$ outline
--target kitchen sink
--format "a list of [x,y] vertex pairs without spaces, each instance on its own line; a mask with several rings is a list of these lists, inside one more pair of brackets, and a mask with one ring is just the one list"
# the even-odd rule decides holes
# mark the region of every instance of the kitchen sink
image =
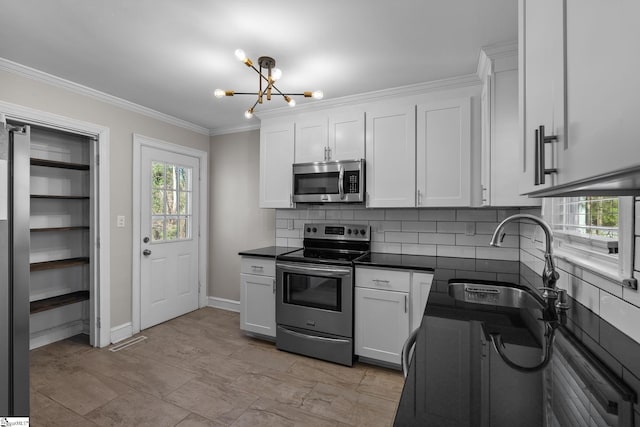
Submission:
[[545,305],[544,300],[532,290],[528,288],[510,283],[489,281],[454,279],[450,279],[448,286],[449,295],[455,299],[461,301],[473,303],[516,308],[520,308],[543,309]]

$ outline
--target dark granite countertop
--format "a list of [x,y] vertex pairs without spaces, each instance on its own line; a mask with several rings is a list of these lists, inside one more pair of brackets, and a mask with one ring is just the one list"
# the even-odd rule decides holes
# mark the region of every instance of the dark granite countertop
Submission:
[[292,247],[268,246],[268,247],[259,248],[250,250],[240,251],[237,255],[246,256],[251,256],[269,258],[274,258],[280,255],[300,249],[301,248]]
[[[568,426],[589,425],[589,413],[601,418],[598,425],[640,425],[637,396],[640,391],[640,345],[571,298],[566,318],[553,311],[538,309],[518,309],[457,301],[447,294],[449,279],[495,280],[533,288],[541,286],[540,276],[518,262],[433,257],[430,261],[434,267],[434,281],[417,338],[394,425],[399,426],[475,425],[508,426],[512,425],[538,427],[555,416],[555,425]],[[530,373],[508,363],[530,368],[542,364],[550,335],[552,336],[549,363]],[[499,334],[504,344],[501,348],[510,361],[503,360],[492,344],[491,334]],[[630,423],[619,422],[626,417]]]

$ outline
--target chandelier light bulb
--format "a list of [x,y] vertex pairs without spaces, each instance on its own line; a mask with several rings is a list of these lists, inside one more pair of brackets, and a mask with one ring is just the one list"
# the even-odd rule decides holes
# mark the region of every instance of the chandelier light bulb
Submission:
[[295,107],[296,103],[295,99],[290,98],[287,102],[290,107]]
[[272,80],[275,81],[279,80],[282,76],[282,70],[278,68],[273,68],[272,71]]
[[323,92],[321,90],[317,90],[313,92],[312,97],[319,100],[323,98]]
[[214,94],[215,97],[218,98],[222,98],[226,95],[224,90],[217,88],[219,89],[215,89]]
[[244,62],[247,58],[246,54],[245,54],[244,50],[240,49],[236,49],[234,53],[235,53],[236,58],[240,61]]
[[253,116],[253,108],[251,108],[246,111],[245,111],[244,115],[246,119],[251,119]]

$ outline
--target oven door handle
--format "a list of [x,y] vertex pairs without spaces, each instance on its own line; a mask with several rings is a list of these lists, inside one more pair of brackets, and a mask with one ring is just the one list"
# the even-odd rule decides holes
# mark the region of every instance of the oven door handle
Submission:
[[297,332],[279,325],[279,329],[280,328],[286,331],[286,333],[303,338],[317,341],[326,342],[349,342],[349,339],[342,339],[325,337],[314,335],[310,335]]
[[295,271],[307,273],[312,272],[319,272],[323,273],[334,274],[347,275],[352,273],[351,268],[339,268],[319,266],[312,266],[306,265],[302,266],[287,264],[281,264],[277,266],[287,271]]

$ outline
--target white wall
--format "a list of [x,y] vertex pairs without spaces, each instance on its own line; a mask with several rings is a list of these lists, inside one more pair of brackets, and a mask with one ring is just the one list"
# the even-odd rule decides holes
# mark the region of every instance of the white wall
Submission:
[[[132,283],[132,134],[136,133],[209,152],[209,136],[164,122],[67,89],[5,71],[0,71],[0,100],[104,126],[110,128],[110,190],[110,217],[106,219],[111,222],[111,234],[110,238],[111,250],[110,258],[111,268],[111,327],[131,322]],[[123,228],[116,228],[115,220],[117,215],[125,215],[127,225]]]
[[239,251],[274,245],[275,241],[275,210],[258,208],[259,191],[259,130],[211,137],[210,164],[210,225],[209,282],[208,295],[215,298],[221,298],[236,301],[240,300],[240,289],[239,280],[240,262]]

